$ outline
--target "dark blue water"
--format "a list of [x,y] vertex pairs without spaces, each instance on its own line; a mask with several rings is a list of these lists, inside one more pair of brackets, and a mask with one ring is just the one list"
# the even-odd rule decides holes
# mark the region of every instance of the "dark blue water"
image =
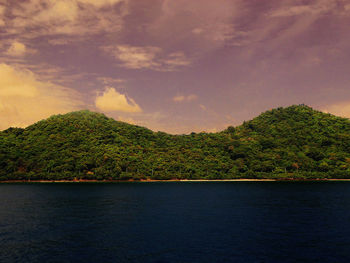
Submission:
[[350,183],[344,182],[213,182],[177,183],[162,183],[74,184],[0,184],[0,262],[182,262],[350,262]]

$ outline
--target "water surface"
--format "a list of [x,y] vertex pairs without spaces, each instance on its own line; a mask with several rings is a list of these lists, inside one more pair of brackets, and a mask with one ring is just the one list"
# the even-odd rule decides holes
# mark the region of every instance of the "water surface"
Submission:
[[117,183],[113,184],[93,183],[21,184],[0,184],[0,262],[176,262],[346,262],[350,262],[350,182],[161,182],[154,183]]

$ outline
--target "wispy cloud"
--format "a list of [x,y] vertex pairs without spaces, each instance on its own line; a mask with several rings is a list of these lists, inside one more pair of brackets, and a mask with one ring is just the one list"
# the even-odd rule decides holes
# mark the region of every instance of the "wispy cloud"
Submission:
[[64,38],[52,38],[54,39],[50,39],[49,38],[48,43],[54,46],[65,45],[69,44],[71,42],[70,39]]
[[337,1],[331,0],[316,0],[311,3],[307,4],[299,4],[285,5],[277,9],[273,10],[270,14],[271,17],[285,17],[303,15],[316,15],[327,12],[332,10],[336,10],[337,5]]
[[102,83],[107,86],[111,86],[117,84],[121,84],[126,82],[126,80],[121,78],[104,77],[97,77],[98,80]]
[[190,102],[195,100],[199,97],[198,96],[194,94],[189,94],[191,95],[180,95],[173,97],[173,101],[178,103],[185,102]]
[[151,68],[151,69],[159,67],[161,65],[156,60],[157,55],[163,51],[157,47],[139,47],[124,45],[118,45],[116,46],[109,46],[102,49],[109,53],[119,61],[120,61],[123,67],[134,69]]
[[78,2],[86,4],[92,5],[99,8],[107,6],[112,6],[118,3],[123,2],[123,0],[101,0],[95,1],[97,0],[78,0]]
[[149,69],[159,71],[173,71],[190,64],[191,60],[185,56],[184,52],[176,52],[168,54],[163,54],[165,53],[161,48],[152,46],[141,46],[119,45],[114,46],[107,46],[102,48],[106,53],[111,55],[119,61],[121,66],[131,69]]
[[[5,29],[6,34],[15,35],[19,37],[34,38],[39,36],[62,35],[81,36],[86,35],[90,35],[103,32],[116,32],[121,30],[123,22],[122,18],[127,12],[127,0],[101,0],[97,1],[87,0],[63,0],[59,1],[41,0],[31,0],[8,5],[8,9],[9,15],[3,16],[2,20],[7,25]],[[119,12],[112,8],[105,8],[120,5]]]
[[190,65],[191,62],[189,58],[188,59],[184,53],[184,52],[179,51],[181,52],[177,52],[169,54],[162,62],[163,64],[167,65],[169,69],[174,69],[177,67],[185,66]]
[[[196,0],[178,0],[176,1],[166,0],[162,2],[160,15],[149,26],[148,30],[157,36],[168,37],[177,36],[177,41],[181,40],[186,41],[191,35],[199,37],[203,41],[215,42],[205,48],[209,48],[213,45],[215,46],[220,45],[232,37],[235,31],[234,25],[232,21],[243,13],[244,6],[242,1],[227,1],[223,0],[213,1],[203,1],[199,2]],[[172,28],[172,30],[167,29]]]

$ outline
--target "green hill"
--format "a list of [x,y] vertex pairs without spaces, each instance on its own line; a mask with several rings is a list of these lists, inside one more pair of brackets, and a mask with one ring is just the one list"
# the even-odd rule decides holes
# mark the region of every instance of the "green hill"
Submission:
[[172,135],[161,132],[154,132],[145,128],[113,120],[102,114],[88,111],[80,111],[50,117],[24,129],[10,128],[0,133],[0,180],[55,180],[90,179],[105,180],[146,179],[220,179],[243,178],[298,178],[302,179],[325,178],[350,178],[350,120],[323,113],[304,105],[275,109],[268,111],[238,127],[230,127],[226,130],[218,133],[202,133],[186,135]]

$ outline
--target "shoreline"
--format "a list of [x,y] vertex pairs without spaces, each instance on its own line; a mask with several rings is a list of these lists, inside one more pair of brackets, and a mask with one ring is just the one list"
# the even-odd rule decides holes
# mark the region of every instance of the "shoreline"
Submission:
[[212,180],[208,179],[179,179],[161,180],[151,179],[143,180],[145,179],[139,180],[83,180],[85,179],[79,180],[8,180],[0,181],[0,184],[17,183],[121,183],[130,182],[134,183],[161,182],[309,182],[316,181],[320,182],[335,181],[350,181],[350,179],[245,179],[213,179]]

